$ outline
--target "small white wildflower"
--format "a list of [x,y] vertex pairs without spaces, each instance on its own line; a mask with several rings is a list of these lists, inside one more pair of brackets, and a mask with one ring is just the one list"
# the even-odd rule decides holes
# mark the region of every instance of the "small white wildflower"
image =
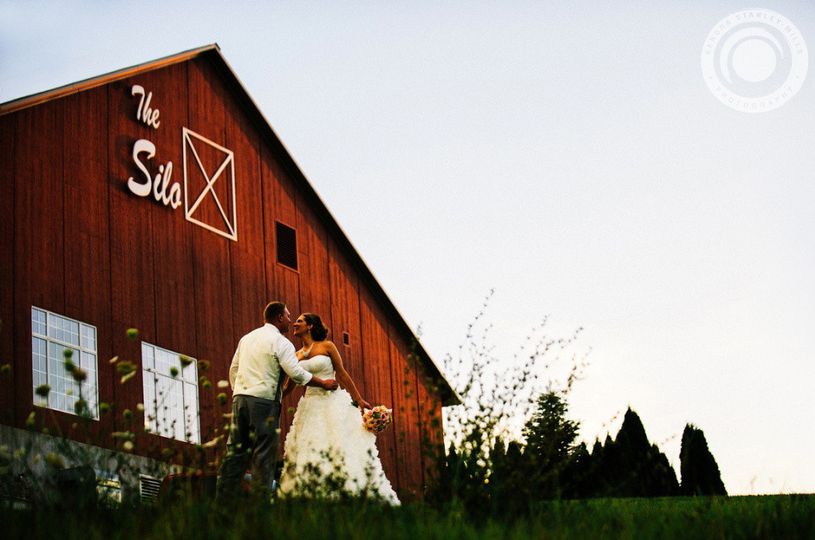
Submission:
[[218,436],[203,444],[202,447],[207,448],[211,448],[217,446],[223,436],[221,435]]

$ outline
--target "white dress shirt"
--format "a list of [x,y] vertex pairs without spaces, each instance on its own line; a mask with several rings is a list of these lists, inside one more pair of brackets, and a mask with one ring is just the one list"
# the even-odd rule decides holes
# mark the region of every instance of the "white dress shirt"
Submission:
[[242,337],[235,352],[229,371],[229,381],[235,395],[244,395],[273,400],[277,389],[280,367],[297,384],[304,385],[312,379],[312,374],[301,367],[296,357],[294,345],[272,324],[268,323]]

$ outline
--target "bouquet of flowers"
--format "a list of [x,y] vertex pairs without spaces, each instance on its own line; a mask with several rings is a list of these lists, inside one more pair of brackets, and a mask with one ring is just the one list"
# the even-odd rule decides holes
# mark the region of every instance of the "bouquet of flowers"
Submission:
[[373,433],[378,433],[383,431],[391,424],[393,419],[392,414],[392,409],[388,409],[383,404],[375,407],[372,409],[364,409],[363,416],[363,426],[369,431]]

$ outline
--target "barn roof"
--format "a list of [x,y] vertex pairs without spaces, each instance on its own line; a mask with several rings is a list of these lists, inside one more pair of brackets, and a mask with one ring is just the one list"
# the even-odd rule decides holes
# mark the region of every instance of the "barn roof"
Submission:
[[23,109],[146,72],[200,58],[207,60],[224,79],[241,105],[253,119],[262,136],[278,151],[278,155],[285,161],[294,178],[333,237],[348,256],[374,295],[385,309],[386,313],[409,342],[415,343],[415,352],[435,382],[444,405],[455,405],[461,402],[460,398],[444,375],[440,368],[423,347],[417,337],[386,293],[349,239],[273,129],[270,124],[221,53],[218,44],[211,44],[101,75],[0,104],[0,116]]

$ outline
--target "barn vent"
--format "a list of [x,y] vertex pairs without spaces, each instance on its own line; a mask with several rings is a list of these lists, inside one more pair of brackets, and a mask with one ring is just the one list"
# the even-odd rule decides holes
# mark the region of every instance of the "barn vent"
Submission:
[[298,266],[297,255],[296,230],[279,222],[276,222],[277,256],[277,261],[282,264],[297,271]]
[[140,498],[142,503],[152,503],[158,500],[161,484],[161,480],[156,478],[145,475],[140,475]]

